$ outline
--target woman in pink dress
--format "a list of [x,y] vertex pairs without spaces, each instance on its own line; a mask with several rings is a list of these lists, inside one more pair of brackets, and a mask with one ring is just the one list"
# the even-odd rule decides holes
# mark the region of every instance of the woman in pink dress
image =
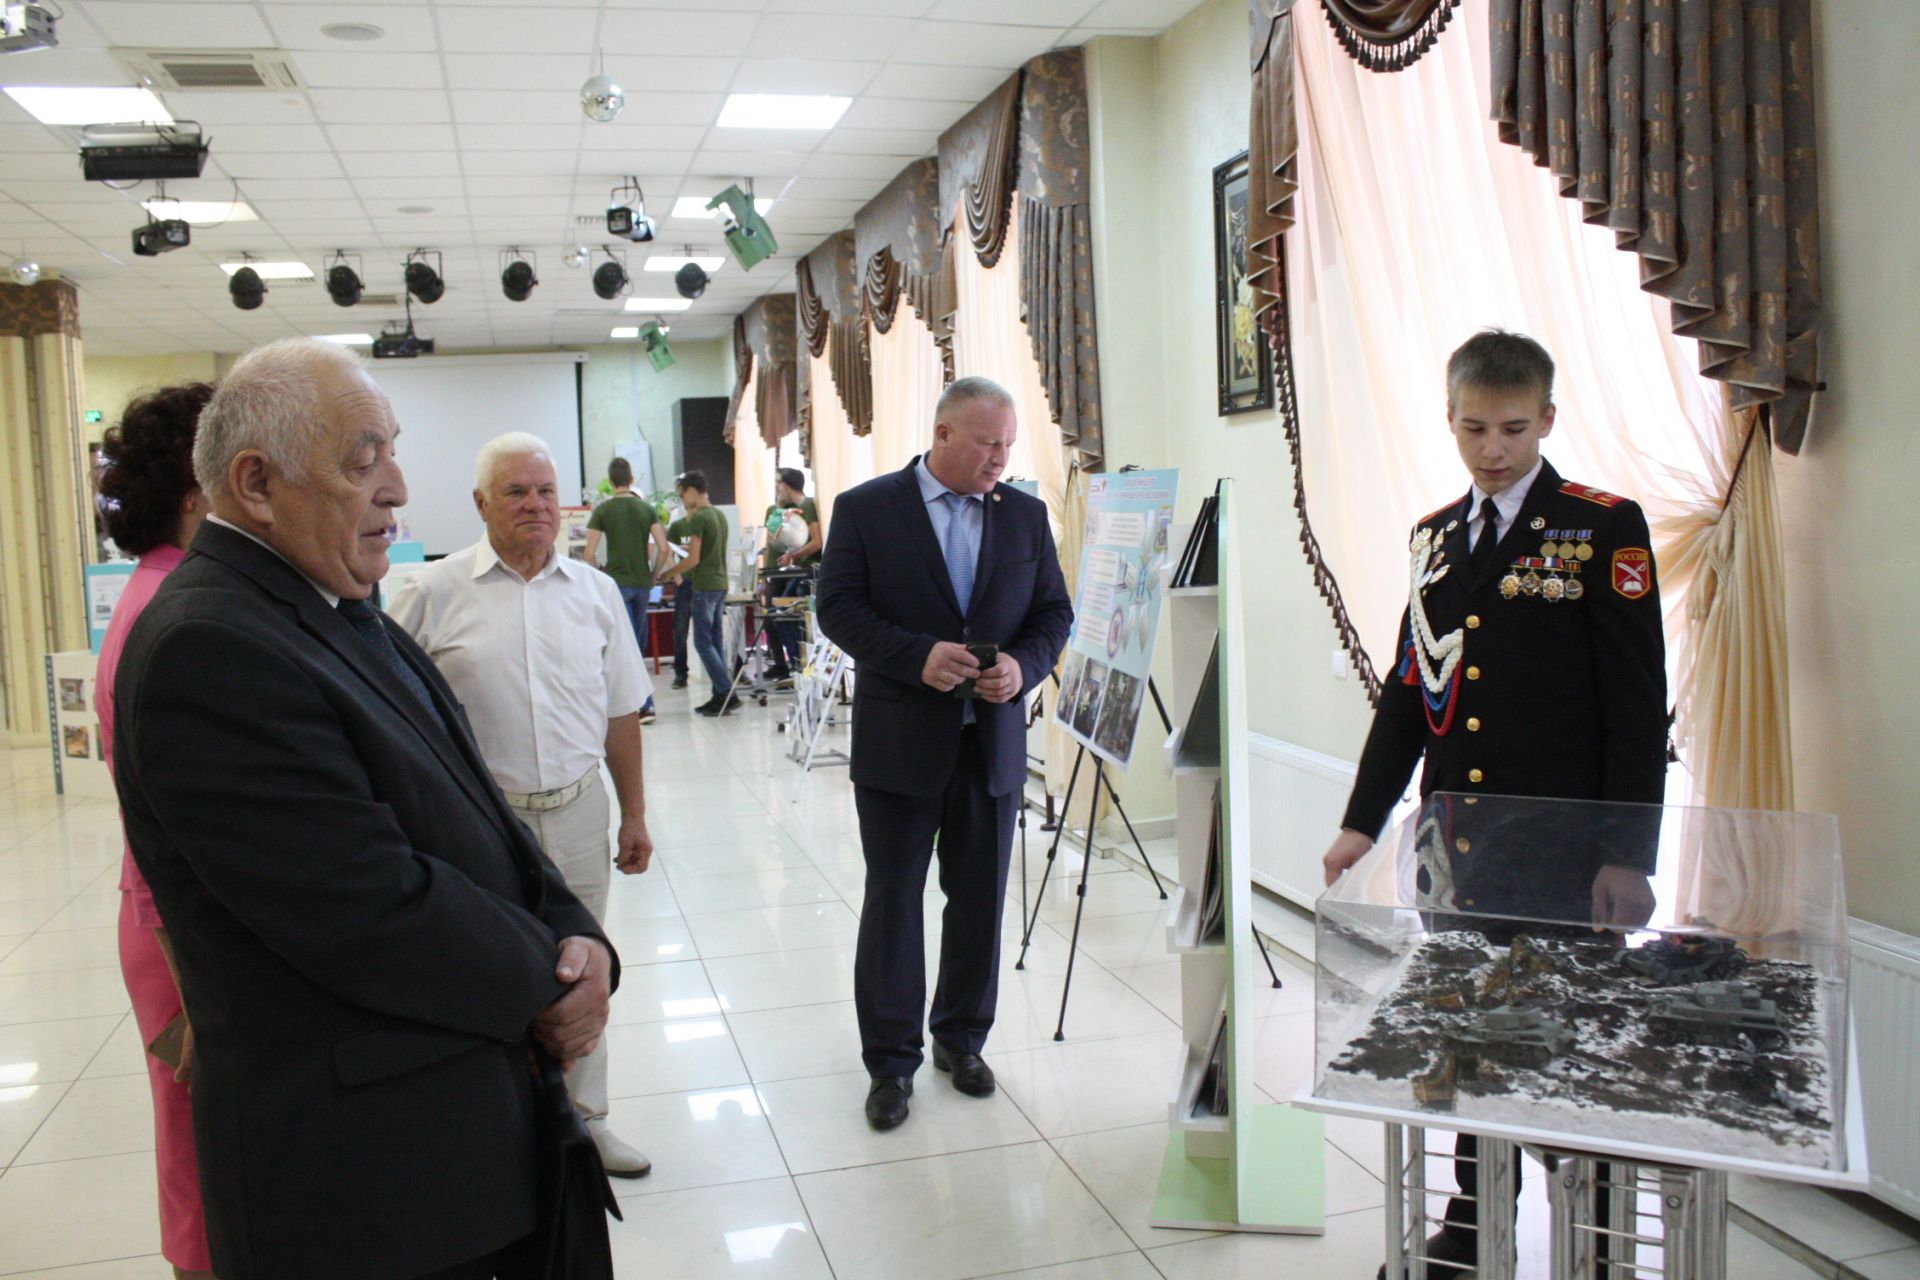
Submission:
[[[193,476],[192,449],[197,419],[214,388],[197,383],[161,389],[128,405],[120,425],[107,433],[102,448],[105,459],[98,479],[108,533],[122,550],[140,559],[115,608],[97,660],[96,705],[106,762],[113,767],[113,679],[127,633],[166,575],[180,562],[208,506]],[[149,1053],[146,1061],[153,1095],[162,1251],[178,1277],[211,1277],[190,1104],[191,1028],[184,1037],[179,1071]],[[148,887],[129,852],[123,855],[119,941],[121,967],[143,1043],[150,1044],[183,1010],[165,931]]]

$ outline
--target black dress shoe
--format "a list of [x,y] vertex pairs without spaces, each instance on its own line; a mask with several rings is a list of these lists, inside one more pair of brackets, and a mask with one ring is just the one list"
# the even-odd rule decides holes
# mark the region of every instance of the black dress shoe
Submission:
[[872,1128],[883,1132],[896,1128],[908,1118],[912,1081],[910,1077],[897,1078],[877,1078],[872,1081],[865,1105],[866,1118]]
[[[1428,1259],[1426,1273],[1430,1280],[1457,1280],[1472,1273],[1477,1265],[1477,1247],[1475,1241],[1442,1229],[1427,1238],[1424,1251]],[[1383,1263],[1377,1274],[1377,1280],[1387,1280],[1387,1269]]]
[[995,1092],[996,1084],[992,1070],[978,1053],[948,1050],[936,1040],[933,1045],[932,1060],[937,1070],[951,1073],[953,1085],[960,1092],[977,1097],[989,1096]]
[[673,678],[670,687],[673,689],[683,689],[687,687],[688,683],[688,678],[683,676]]

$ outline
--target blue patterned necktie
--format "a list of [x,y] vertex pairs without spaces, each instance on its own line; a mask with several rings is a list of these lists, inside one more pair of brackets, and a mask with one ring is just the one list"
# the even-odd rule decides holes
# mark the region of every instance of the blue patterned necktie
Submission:
[[943,551],[952,586],[963,617],[969,609],[976,565],[967,540],[966,509],[968,498],[948,491],[940,496],[950,512]]
[[381,667],[401,683],[443,729],[447,727],[424,681],[399,653],[376,610],[368,600],[341,598],[336,609],[351,625],[373,651]]

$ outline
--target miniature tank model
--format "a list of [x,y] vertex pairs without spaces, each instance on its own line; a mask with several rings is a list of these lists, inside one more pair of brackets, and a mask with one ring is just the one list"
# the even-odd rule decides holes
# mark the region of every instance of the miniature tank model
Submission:
[[1538,1010],[1503,1006],[1480,1014],[1462,1028],[1447,1036],[1447,1047],[1459,1058],[1488,1060],[1516,1066],[1538,1068],[1569,1051],[1575,1043],[1574,1033],[1566,1026]]
[[1730,982],[1709,982],[1684,991],[1654,997],[1648,1016],[1649,1025],[1657,1032],[1671,1038],[1739,1047],[1743,1036],[1755,1044],[1779,1039],[1784,1034],[1776,1004],[1750,985]]
[[1617,958],[1628,971],[1648,978],[1661,986],[1731,979],[1745,968],[1748,957],[1732,940],[1701,935],[1662,934],[1658,940],[1640,948],[1619,951]]

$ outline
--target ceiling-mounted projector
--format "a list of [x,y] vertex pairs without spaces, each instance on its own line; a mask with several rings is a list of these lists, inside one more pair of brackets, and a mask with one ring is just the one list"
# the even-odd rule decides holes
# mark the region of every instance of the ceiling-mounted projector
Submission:
[[132,234],[132,252],[139,256],[155,256],[188,246],[191,240],[190,226],[186,221],[177,219],[153,220],[142,226],[135,228]]
[[0,6],[0,53],[13,53],[54,47],[58,44],[55,32],[56,16],[43,5],[32,3],[7,3]]
[[121,182],[195,178],[201,176],[208,154],[208,143],[197,124],[177,121],[175,126],[142,127],[114,126],[92,126],[82,135],[80,156],[85,181]]
[[415,358],[423,354],[433,354],[435,349],[435,339],[416,336],[412,323],[408,321],[403,328],[392,324],[388,325],[372,343],[371,354],[375,359]]

